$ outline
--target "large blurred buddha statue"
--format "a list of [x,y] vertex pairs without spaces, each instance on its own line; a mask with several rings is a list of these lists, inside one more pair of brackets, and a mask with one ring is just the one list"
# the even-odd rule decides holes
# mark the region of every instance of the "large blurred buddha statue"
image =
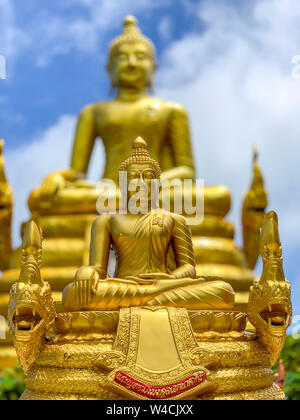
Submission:
[[[134,212],[130,212],[130,205],[126,206],[129,210],[126,214],[101,214],[94,223],[92,230],[90,256],[90,265],[82,268],[77,272],[76,279],[64,291],[64,306],[68,311],[105,310],[116,310],[123,307],[138,306],[163,306],[184,307],[188,309],[233,309],[234,301],[234,291],[230,285],[222,281],[213,281],[205,282],[205,278],[197,278],[190,225],[183,216],[171,213],[159,208],[158,200],[153,199],[153,181],[159,180],[161,171],[159,165],[148,153],[146,141],[139,137],[134,141],[132,155],[121,164],[120,171],[127,173],[127,198],[128,204],[135,197],[135,190],[139,190],[137,205]],[[109,254],[112,245],[118,258],[114,278],[107,278]]]
[[140,33],[135,17],[128,16],[125,20],[123,33],[111,43],[107,67],[111,80],[112,87],[118,91],[114,99],[85,107],[79,118],[74,142],[71,166],[68,170],[59,171],[47,177],[39,188],[34,191],[29,200],[30,209],[34,212],[50,214],[88,212],[95,211],[95,203],[100,192],[84,181],[87,173],[89,164],[96,138],[101,137],[105,148],[106,160],[103,178],[116,180],[120,164],[126,157],[133,138],[141,136],[146,140],[151,154],[160,163],[162,170],[162,179],[194,179],[195,173],[187,113],[183,107],[160,99],[148,96],[148,90],[152,90],[155,67],[155,48],[151,41]]

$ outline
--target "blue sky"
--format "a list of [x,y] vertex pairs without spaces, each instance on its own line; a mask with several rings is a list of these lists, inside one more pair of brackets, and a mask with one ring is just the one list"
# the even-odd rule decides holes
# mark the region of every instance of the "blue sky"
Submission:
[[[241,245],[240,213],[243,193],[249,185],[251,173],[251,149],[256,144],[260,151],[260,160],[270,197],[270,207],[278,212],[283,249],[286,276],[292,282],[295,314],[300,314],[300,269],[298,264],[300,215],[299,164],[300,142],[300,81],[292,77],[292,57],[300,55],[300,4],[298,0],[117,0],[0,0],[0,55],[5,56],[7,64],[7,80],[0,80],[0,136],[6,139],[6,156],[8,176],[14,189],[16,201],[14,227],[14,243],[19,244],[19,223],[29,217],[26,202],[29,193],[49,172],[68,166],[76,116],[84,105],[107,99],[109,95],[109,82],[105,69],[109,41],[120,33],[124,16],[135,13],[143,30],[156,44],[158,55],[158,69],[155,83],[156,95],[183,104],[189,111],[198,175],[208,184],[225,184],[232,190],[233,206],[229,219],[235,222],[237,229],[237,242]],[[100,177],[103,165],[103,151],[98,144],[90,172],[90,179]]]

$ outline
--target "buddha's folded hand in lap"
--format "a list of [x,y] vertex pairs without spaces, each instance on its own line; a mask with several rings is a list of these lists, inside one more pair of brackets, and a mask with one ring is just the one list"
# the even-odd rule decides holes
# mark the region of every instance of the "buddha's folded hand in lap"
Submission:
[[[93,225],[92,232],[90,255],[90,266],[79,269],[76,275],[75,281],[66,288],[63,294],[64,304],[67,310],[116,310],[123,307],[140,306],[168,306],[183,307],[189,309],[232,309],[234,304],[234,291],[230,285],[222,281],[207,281],[203,278],[196,278],[195,262],[190,228],[185,218],[179,215],[168,212],[153,206],[151,191],[151,181],[159,179],[160,171],[158,163],[151,158],[147,150],[147,144],[139,137],[134,141],[132,154],[122,165],[120,170],[127,173],[127,187],[132,180],[138,179],[144,184],[147,195],[144,200],[147,204],[147,211],[143,214],[103,214],[96,219]],[[116,253],[116,270],[113,278],[107,277],[108,262],[111,245]],[[132,195],[132,190],[128,188],[128,201]]]

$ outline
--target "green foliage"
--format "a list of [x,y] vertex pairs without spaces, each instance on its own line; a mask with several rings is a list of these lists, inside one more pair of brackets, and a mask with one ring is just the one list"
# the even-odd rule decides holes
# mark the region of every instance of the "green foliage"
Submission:
[[25,378],[22,369],[19,367],[15,369],[6,369],[0,372],[0,400],[18,400],[21,395],[25,389]]
[[281,355],[286,371],[285,390],[284,390],[289,400],[300,400],[300,339],[296,340],[291,336],[289,336],[286,341],[286,343]]

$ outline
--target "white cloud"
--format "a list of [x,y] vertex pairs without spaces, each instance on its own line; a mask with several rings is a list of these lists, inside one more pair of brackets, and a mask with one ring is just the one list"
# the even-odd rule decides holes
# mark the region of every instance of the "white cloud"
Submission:
[[11,65],[13,60],[17,56],[26,45],[28,41],[28,35],[15,25],[15,14],[13,4],[10,0],[0,0],[0,27],[1,31],[0,46],[0,54],[4,56],[7,61],[8,59]]

